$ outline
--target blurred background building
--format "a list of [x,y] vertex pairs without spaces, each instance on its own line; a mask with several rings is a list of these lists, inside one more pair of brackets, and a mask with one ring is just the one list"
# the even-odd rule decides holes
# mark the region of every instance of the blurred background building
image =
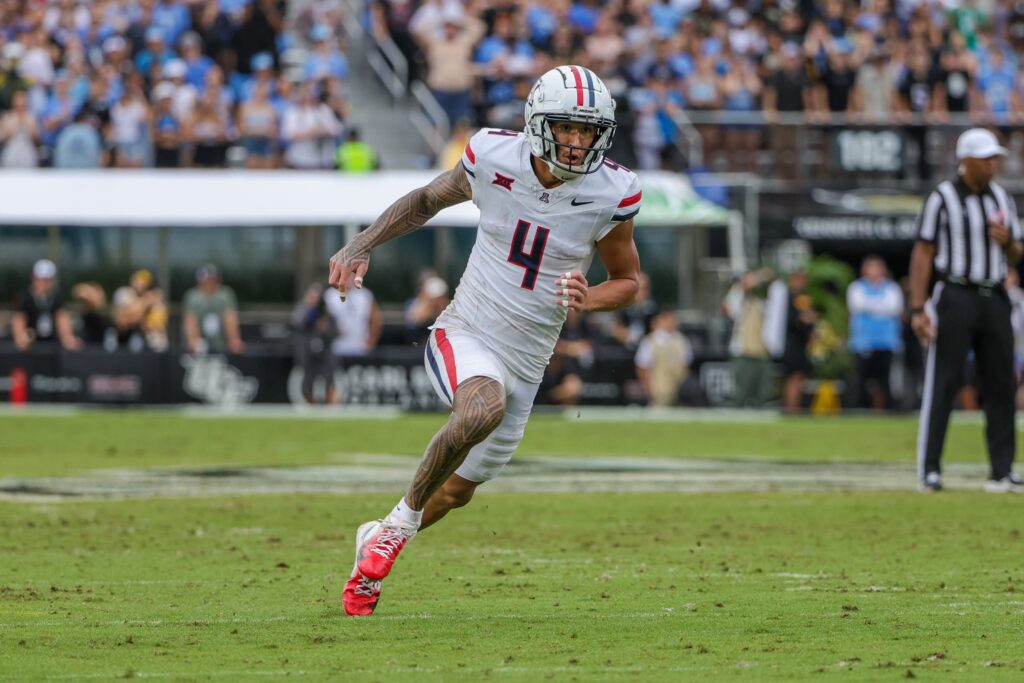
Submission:
[[[645,194],[636,240],[648,278],[644,299],[627,312],[583,317],[568,327],[545,389],[551,403],[818,407],[892,409],[915,407],[921,359],[897,304],[885,322],[871,318],[873,296],[893,303],[905,279],[921,194],[935,178],[953,173],[952,142],[969,125],[991,126],[1010,149],[1003,173],[1008,188],[1019,194],[1024,124],[1024,4],[1007,0],[549,0],[316,0],[293,2],[270,0],[13,0],[0,5],[0,282],[0,398],[107,401],[296,400],[434,407],[429,386],[418,371],[423,331],[452,294],[474,241],[473,209],[446,212],[428,227],[375,252],[368,301],[345,313],[314,286],[325,281],[327,258],[390,201],[456,160],[469,135],[480,126],[521,129],[524,99],[536,76],[559,63],[578,63],[594,69],[614,91],[619,125],[611,159],[641,172]],[[318,375],[316,383],[302,380],[303,366]]]

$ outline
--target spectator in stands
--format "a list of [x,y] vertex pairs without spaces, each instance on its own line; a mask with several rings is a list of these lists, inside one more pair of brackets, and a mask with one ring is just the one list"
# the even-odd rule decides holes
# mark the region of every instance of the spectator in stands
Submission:
[[45,29],[39,24],[35,30],[28,29],[21,37],[25,47],[24,53],[18,62],[18,73],[23,80],[36,86],[48,86],[52,84],[55,71],[52,56]]
[[213,97],[211,92],[202,95],[196,105],[195,113],[189,125],[189,136],[193,146],[192,166],[199,168],[225,168],[229,129],[229,122]]
[[39,116],[41,127],[41,139],[44,149],[52,149],[57,137],[62,130],[73,121],[81,106],[81,101],[73,96],[71,90],[72,85],[70,76],[65,70],[57,73],[54,84],[54,89]]
[[[762,94],[762,83],[752,62],[739,57],[732,57],[726,63],[727,73],[718,81],[723,110],[745,114],[752,114],[759,109],[759,100]],[[756,172],[756,155],[761,135],[761,127],[752,122],[739,122],[725,125],[723,142],[730,169]]]
[[823,71],[820,77],[816,107],[817,111],[830,115],[851,115],[851,93],[857,78],[857,66],[852,46],[844,38],[832,42],[828,51]]
[[24,46],[17,42],[7,42],[0,50],[0,111],[6,111],[12,108],[15,93],[29,89],[29,83],[18,73],[18,64],[24,53]]
[[311,0],[294,15],[292,25],[295,35],[309,35],[314,27],[320,25],[326,26],[335,35],[340,35],[344,28],[344,24],[342,16],[343,6],[333,0]]
[[645,87],[631,89],[629,96],[630,108],[634,115],[633,144],[639,170],[650,170],[660,168],[667,149],[674,143],[677,133],[675,120],[682,109],[684,104],[682,95],[673,87],[671,70],[665,65],[654,66],[646,79]]
[[869,58],[859,69],[853,93],[853,110],[859,118],[869,123],[881,123],[889,120],[893,112],[896,95],[896,72],[889,60],[889,52],[880,46],[871,54]]
[[173,87],[171,92],[173,112],[179,121],[188,121],[192,119],[195,113],[196,104],[199,97],[199,89],[186,80],[188,73],[188,67],[184,61],[179,59],[174,59],[166,62],[162,69],[162,76],[165,80],[160,83],[166,83]]
[[[688,111],[703,112],[711,112],[721,109],[722,101],[719,85],[721,78],[717,68],[717,56],[710,51],[697,57],[695,70],[683,80],[683,97]],[[712,122],[705,122],[701,118],[695,127],[702,137],[704,154],[707,159],[711,161],[719,146],[719,127]]]
[[58,341],[65,350],[74,351],[81,348],[81,340],[74,335],[71,320],[63,299],[56,287],[57,269],[52,261],[44,259],[35,262],[33,267],[30,287],[23,295],[12,318],[11,328],[15,344],[18,349],[24,351],[37,344],[45,345]]
[[967,48],[966,42],[961,34],[954,32],[949,35],[948,45],[941,53],[936,69],[937,80],[936,89],[936,109],[940,116],[939,120],[943,120],[946,113],[957,114],[965,114],[971,111],[972,105],[978,98],[975,82],[977,59]]
[[235,29],[234,22],[227,12],[223,11],[219,0],[203,0],[194,12],[193,28],[199,36],[205,51],[216,63],[226,63],[237,58],[230,50],[230,41]]
[[331,80],[344,80],[348,78],[349,72],[348,62],[345,56],[333,43],[333,32],[329,26],[320,24],[313,27],[310,33],[310,39],[313,44],[313,49],[307,56],[302,68],[302,80],[321,82]]
[[926,180],[930,179],[930,165],[927,158],[927,131],[926,124],[934,119],[934,112],[938,98],[937,87],[938,78],[932,64],[931,56],[924,45],[916,45],[911,47],[907,68],[903,74],[898,86],[897,110],[901,118],[908,123],[906,130],[908,139],[912,142],[917,151],[918,160],[917,165],[919,179]]
[[53,156],[53,164],[54,168],[73,169],[95,169],[101,167],[103,160],[102,139],[92,122],[94,118],[88,110],[82,110],[77,114],[73,123],[65,128],[57,138]]
[[605,13],[598,16],[593,33],[588,34],[584,41],[584,48],[590,61],[589,67],[597,73],[605,74],[614,72],[618,67],[621,58],[626,48],[625,40],[621,35],[621,31],[612,13]]
[[745,272],[731,287],[722,304],[721,311],[733,324],[729,347],[735,385],[734,402],[737,407],[762,408],[770,398],[772,365],[768,350],[764,342],[764,322],[767,285],[773,280],[773,274],[767,268]]
[[795,178],[798,159],[799,126],[790,121],[779,123],[779,114],[801,114],[807,116],[814,111],[814,96],[806,75],[802,51],[796,43],[787,43],[782,46],[780,66],[772,73],[764,91],[764,113],[766,121],[773,125],[769,132],[772,142],[772,148],[778,159],[777,165],[781,178]]
[[1014,96],[1017,80],[1016,66],[1006,56],[1001,46],[992,43],[985,54],[986,59],[981,62],[977,82],[982,104],[981,113],[984,122],[1006,127],[1014,113]]
[[161,290],[154,285],[151,273],[147,270],[141,269],[133,273],[129,281],[129,285],[118,288],[113,295],[113,315],[118,337],[118,342],[122,347],[136,352],[145,349],[160,351],[166,350],[168,346],[166,329],[168,318],[168,310]]
[[247,80],[242,88],[241,102],[245,103],[251,100],[257,87],[261,85],[265,86],[267,100],[275,95],[275,87],[273,65],[273,57],[267,53],[259,53],[253,57],[251,65],[252,77]]
[[32,168],[38,166],[38,156],[36,146],[39,136],[39,130],[35,118],[28,109],[28,99],[25,91],[17,91],[13,96],[11,109],[3,114],[0,124],[0,142],[3,146],[0,156],[0,168]]
[[425,55],[427,71],[427,85],[447,116],[450,125],[470,114],[470,91],[474,81],[474,73],[472,59],[474,47],[486,32],[486,25],[478,18],[469,15],[458,5],[449,4],[425,17],[420,14],[425,10],[440,5],[436,2],[423,5],[414,19],[415,36]]
[[224,72],[220,67],[215,65],[207,72],[205,89],[201,92],[201,96],[206,97],[216,110],[218,116],[230,121],[230,114],[236,101],[233,91],[224,84]]
[[252,0],[243,4],[237,28],[231,37],[231,42],[236,58],[237,71],[244,76],[249,75],[251,62],[254,55],[261,53],[270,53],[276,64],[278,60],[278,38],[283,29],[283,20],[285,5],[284,0]]
[[523,130],[525,126],[525,120],[524,116],[525,104],[533,84],[531,79],[517,76],[512,81],[513,88],[512,97],[490,107],[487,111],[485,118],[486,125],[495,128],[510,130]]
[[240,335],[237,300],[232,288],[222,285],[220,273],[214,264],[206,264],[198,269],[196,275],[197,286],[187,291],[183,303],[183,327],[186,347],[189,353],[243,353],[245,346]]
[[181,61],[186,66],[185,81],[198,91],[205,86],[207,73],[214,65],[214,61],[202,52],[202,41],[199,35],[194,31],[190,31],[181,36],[180,43]]
[[167,45],[164,32],[160,27],[150,26],[145,32],[145,48],[135,54],[134,61],[135,70],[149,83],[155,83],[160,79],[162,68],[169,61],[175,58],[175,54]]
[[376,152],[373,147],[362,140],[359,129],[354,127],[349,129],[347,141],[337,149],[337,168],[343,172],[356,174],[370,172],[378,169],[379,163]]
[[861,267],[861,278],[851,283],[847,290],[847,303],[850,320],[849,348],[856,356],[857,387],[855,400],[858,407],[869,407],[877,411],[882,411],[889,407],[890,393],[890,372],[893,356],[902,347],[901,330],[901,319],[904,307],[903,296],[899,286],[889,278],[886,264],[880,257],[871,255],[865,258]]
[[334,167],[335,138],[341,133],[341,123],[328,105],[318,101],[319,93],[316,84],[306,83],[301,86],[298,96],[284,112],[281,128],[281,133],[286,142],[285,161],[289,167],[299,169],[321,169]]
[[337,332],[332,345],[333,354],[341,356],[365,356],[375,349],[379,341],[383,322],[381,310],[371,290],[365,285],[357,289],[350,281],[346,299],[343,305],[336,289],[326,288],[323,295],[327,311],[333,319]]
[[680,398],[680,391],[689,375],[690,364],[693,360],[693,352],[689,341],[679,330],[679,323],[675,313],[671,311],[665,311],[655,316],[651,324],[651,331],[640,343],[635,356],[635,365],[637,375],[643,385],[651,406],[662,407],[678,404]]
[[420,288],[416,296],[405,304],[404,316],[405,326],[410,342],[419,345],[425,344],[429,335],[429,329],[439,315],[449,304],[449,288],[446,282],[432,271],[428,272],[421,280]]
[[145,162],[148,155],[148,127],[151,114],[140,87],[136,84],[127,83],[120,98],[110,110],[111,122],[109,133],[109,142],[114,149],[116,166],[123,168],[140,168]]
[[181,121],[174,113],[174,99],[175,86],[169,82],[161,82],[153,89],[154,113],[154,167],[159,168],[178,168],[182,166],[182,148],[185,141],[185,131]]
[[238,112],[237,128],[246,152],[246,167],[252,169],[260,168],[265,169],[273,168],[276,164],[276,152],[278,136],[277,114],[269,98],[271,82],[254,81],[255,87],[249,100],[240,105]]
[[[292,322],[297,333],[296,350],[296,364],[303,369],[302,390],[303,399],[309,404],[316,404],[316,385],[318,378],[324,386],[323,403],[329,405],[336,403],[337,395],[334,377],[337,367],[336,357],[331,348],[337,333],[336,323],[326,308],[325,289],[321,284],[313,284],[308,289],[293,311]],[[336,291],[328,289],[327,294],[337,298]]]
[[501,11],[496,14],[491,34],[481,41],[476,51],[475,60],[479,73],[483,76],[484,108],[488,109],[496,105],[515,99],[515,79],[519,76],[529,77],[536,69],[534,49],[520,31],[515,21],[515,14],[511,11]]

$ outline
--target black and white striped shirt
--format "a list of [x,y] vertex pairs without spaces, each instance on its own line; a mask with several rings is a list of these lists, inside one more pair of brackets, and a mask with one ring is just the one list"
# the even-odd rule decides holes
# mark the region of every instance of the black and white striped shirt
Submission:
[[1021,226],[1014,199],[1004,188],[993,182],[982,192],[976,194],[969,189],[961,177],[954,181],[944,181],[933,190],[926,200],[918,218],[917,235],[919,239],[936,245],[933,268],[938,276],[989,285],[1001,283],[1007,273],[1007,262],[1002,248],[989,237],[987,223],[990,218],[1007,226],[1014,240],[1022,240]]

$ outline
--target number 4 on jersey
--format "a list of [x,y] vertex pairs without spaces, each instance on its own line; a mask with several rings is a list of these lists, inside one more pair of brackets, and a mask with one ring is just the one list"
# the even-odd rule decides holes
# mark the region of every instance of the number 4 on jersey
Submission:
[[513,236],[508,262],[526,269],[520,286],[525,289],[530,290],[534,289],[549,233],[549,229],[538,225],[530,252],[525,251],[525,243],[531,224],[523,220],[519,220]]

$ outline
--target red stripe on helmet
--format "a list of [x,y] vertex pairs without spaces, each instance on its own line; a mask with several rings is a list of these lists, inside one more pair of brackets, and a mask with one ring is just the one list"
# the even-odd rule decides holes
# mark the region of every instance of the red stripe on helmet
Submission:
[[467,157],[471,163],[475,164],[475,155],[468,142],[465,148],[465,153]]
[[577,93],[577,106],[583,106],[583,91],[582,78],[578,68],[574,66],[570,66],[570,69],[574,77]]

